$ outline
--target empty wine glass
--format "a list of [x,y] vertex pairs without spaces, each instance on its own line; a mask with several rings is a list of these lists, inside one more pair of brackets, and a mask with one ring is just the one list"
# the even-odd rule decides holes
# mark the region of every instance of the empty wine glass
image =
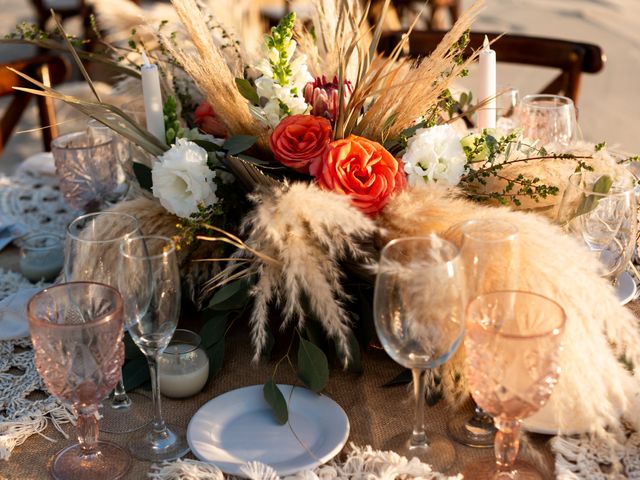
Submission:
[[133,455],[141,459],[151,461],[173,460],[186,454],[189,450],[185,435],[185,429],[177,426],[168,427],[162,418],[159,381],[158,361],[162,353],[169,343],[177,325],[181,299],[180,278],[174,242],[168,238],[157,236],[125,238],[120,247],[119,287],[124,299],[125,307],[131,314],[126,319],[129,331],[134,341],[146,356],[149,364],[153,394],[154,416],[151,427],[143,430],[130,441],[129,448]]
[[637,229],[637,209],[635,191],[636,180],[632,174],[624,168],[613,171],[605,172],[582,171],[571,175],[559,208],[557,221],[568,232],[582,239],[587,246],[600,261],[600,275],[614,282],[617,277],[627,266],[634,249]]
[[[117,272],[119,257],[119,247],[123,239],[141,235],[137,219],[131,215],[115,212],[101,212],[80,216],[68,226],[65,243],[64,280],[68,282],[75,281],[98,281],[117,288],[118,284]],[[150,402],[146,396],[134,393],[127,394],[121,377],[110,400],[103,403],[101,431],[112,433],[126,433],[139,429],[150,421],[148,413]],[[129,310],[125,309],[125,317],[132,315]]]
[[[107,126],[93,118],[88,121],[87,128],[87,132],[90,138],[94,139],[94,143],[98,141],[102,138],[111,138],[113,143],[113,148],[115,152],[116,186],[108,195],[105,199],[107,203],[116,203],[125,198],[129,189],[129,180],[133,177],[133,173],[130,167],[129,156],[129,147],[126,140]],[[108,115],[106,118],[115,122],[119,118],[114,115]]]
[[499,90],[496,100],[497,130],[508,131],[513,129],[515,125],[515,115],[517,107],[519,103],[519,91],[512,87],[507,87]]
[[113,388],[120,377],[120,370],[124,359],[123,330],[123,301],[117,290],[106,285],[88,282],[80,282],[55,285],[34,295],[27,305],[27,313],[30,332],[34,348],[36,367],[50,392],[59,399],[71,404],[77,416],[78,443],[65,448],[55,455],[49,465],[49,470],[53,478],[61,480],[85,480],[119,479],[124,477],[131,465],[131,457],[125,450],[112,443],[98,440],[98,404]]
[[577,140],[578,128],[575,106],[571,98],[555,95],[527,95],[522,100],[517,110],[516,122],[523,130],[524,137],[539,142],[543,145],[554,145],[565,147],[572,145]]
[[533,466],[516,459],[518,454],[522,420],[539,410],[547,401],[557,382],[560,371],[559,361],[566,318],[563,308],[555,302],[543,296],[528,292],[516,291],[499,291],[480,295],[470,302],[466,311],[465,364],[466,376],[472,396],[479,406],[493,416],[498,432],[495,439],[495,460],[488,458],[471,463],[463,473],[465,479],[543,479]]
[[455,447],[446,437],[433,433],[426,434],[424,420],[425,393],[427,369],[433,369],[443,364],[453,355],[462,340],[464,328],[463,316],[465,286],[458,249],[452,244],[434,235],[430,237],[415,237],[395,240],[386,245],[382,252],[376,281],[374,299],[374,317],[377,334],[384,348],[394,361],[412,370],[416,405],[414,429],[409,439],[403,436],[403,446],[392,445],[392,449],[409,456],[415,456],[430,464],[439,471],[449,468],[455,462]]
[[[520,260],[518,228],[510,222],[499,219],[488,218],[468,221],[457,227],[462,233],[461,258],[465,268],[468,299],[480,294],[498,290],[517,290],[519,285],[519,266]],[[473,447],[490,447],[494,444],[495,428],[491,416],[477,406],[472,417],[456,417],[448,423],[449,434],[458,442]]]

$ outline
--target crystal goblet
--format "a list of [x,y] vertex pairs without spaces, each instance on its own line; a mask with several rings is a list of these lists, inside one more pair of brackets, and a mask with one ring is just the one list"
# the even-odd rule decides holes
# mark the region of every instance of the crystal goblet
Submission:
[[544,145],[556,145],[562,147],[567,147],[573,144],[578,137],[578,126],[576,112],[574,104],[570,98],[556,95],[540,94],[538,95],[528,95],[523,98],[517,109],[516,124],[523,129],[524,137],[537,141]]
[[181,457],[189,451],[184,428],[166,425],[162,415],[159,383],[160,379],[158,365],[160,357],[170,341],[177,325],[181,299],[180,278],[174,242],[168,238],[157,236],[125,238],[120,247],[119,287],[124,299],[125,307],[130,313],[125,319],[132,338],[147,358],[151,375],[151,382],[153,393],[154,417],[150,427],[143,429],[129,442],[129,450],[138,458],[150,461],[172,460]]
[[416,405],[414,427],[408,443],[403,435],[403,445],[389,445],[394,449],[408,456],[416,456],[441,471],[450,467],[455,462],[455,447],[445,436],[425,432],[424,415],[427,370],[440,366],[452,356],[462,341],[464,328],[463,316],[465,297],[464,277],[457,247],[435,235],[430,237],[403,238],[390,242],[382,251],[375,287],[374,300],[374,317],[377,334],[384,348],[393,360],[412,370]]
[[110,392],[118,381],[124,357],[123,332],[123,301],[117,290],[107,285],[89,282],[78,282],[57,285],[37,293],[28,303],[27,310],[30,332],[34,347],[36,367],[50,392],[59,399],[71,404],[77,415],[78,443],[64,449],[55,455],[49,465],[49,470],[54,479],[94,480],[123,478],[131,466],[131,457],[127,452],[115,444],[98,440],[98,402]]
[[465,368],[470,391],[477,404],[493,417],[498,431],[495,440],[495,460],[487,459],[469,464],[463,473],[465,479],[543,479],[541,475],[532,465],[517,460],[522,420],[534,413],[546,403],[556,385],[560,371],[559,361],[566,318],[563,308],[555,302],[543,296],[528,292],[516,291],[500,291],[478,295],[468,306],[466,316],[467,330],[465,340],[466,357]]

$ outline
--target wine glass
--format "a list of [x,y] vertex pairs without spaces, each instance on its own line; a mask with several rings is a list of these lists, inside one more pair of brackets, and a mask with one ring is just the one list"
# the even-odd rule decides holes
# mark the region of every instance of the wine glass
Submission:
[[433,369],[443,364],[452,356],[462,341],[464,328],[463,316],[465,287],[458,249],[451,243],[434,235],[430,237],[416,237],[397,239],[386,245],[382,252],[376,281],[374,299],[374,315],[376,330],[381,343],[393,360],[412,370],[416,405],[414,427],[408,443],[403,435],[403,447],[392,446],[394,450],[409,456],[415,456],[430,464],[439,471],[449,468],[455,461],[455,449],[452,443],[444,436],[433,433],[426,434],[424,420],[425,393],[427,369]]
[[[133,174],[128,167],[129,153],[129,148],[124,138],[115,132],[110,128],[97,120],[92,118],[87,122],[87,134],[95,142],[102,138],[111,138],[115,155],[116,184],[114,190],[110,192],[105,199],[108,204],[112,204],[124,199],[128,193],[129,187],[128,182]],[[106,118],[114,122],[119,118],[114,115],[108,115]]]
[[[101,212],[83,215],[77,218],[68,226],[65,243],[64,280],[68,282],[75,281],[98,281],[117,288],[118,284],[117,271],[119,256],[119,246],[123,239],[141,235],[138,223],[135,217],[127,214],[114,212]],[[110,400],[103,403],[101,431],[112,433],[126,433],[136,430],[149,423],[148,409],[150,402],[146,396],[134,393],[127,394],[121,377]],[[125,308],[125,317],[132,314]]]
[[503,479],[512,478],[543,479],[542,475],[532,466],[516,459],[518,453],[522,420],[539,410],[548,400],[557,382],[560,371],[559,361],[566,318],[563,308],[555,302],[543,296],[528,292],[516,291],[500,291],[480,295],[470,302],[466,310],[465,367],[467,379],[474,401],[494,418],[498,432],[495,439],[495,460],[487,458],[470,464],[463,473],[465,479]]
[[570,98],[556,95],[541,94],[536,95],[528,95],[523,98],[517,110],[516,122],[523,130],[523,137],[537,141],[544,145],[554,145],[565,147],[572,145],[577,140],[578,127],[575,107],[573,102]]
[[571,175],[559,208],[557,221],[566,231],[580,238],[600,261],[599,274],[615,283],[618,276],[626,268],[634,250],[637,228],[637,209],[635,191],[636,180],[628,170],[622,168],[618,170],[605,172],[585,171],[577,172]]
[[107,285],[89,282],[79,282],[55,285],[34,295],[28,303],[27,312],[29,327],[35,354],[35,364],[49,391],[59,399],[71,404],[77,416],[78,443],[65,448],[55,455],[48,466],[53,479],[94,480],[123,478],[131,466],[131,457],[124,449],[112,443],[98,440],[98,402],[110,392],[118,380],[124,357],[123,332],[123,301],[117,290]]
[[497,130],[509,131],[513,129],[515,124],[514,120],[517,107],[519,103],[519,91],[515,88],[511,87],[501,88],[496,97],[496,104],[497,126]]
[[[518,290],[520,256],[518,228],[510,222],[499,219],[488,218],[468,221],[457,227],[462,234],[461,258],[465,268],[468,299],[480,294],[498,290]],[[457,416],[449,422],[448,429],[451,436],[461,444],[481,448],[492,447],[496,431],[491,416],[476,405],[473,416],[467,417]]]
[[168,427],[162,417],[160,395],[158,361],[164,350],[168,345],[177,326],[181,298],[179,270],[175,252],[174,242],[169,238],[158,236],[125,238],[120,247],[119,287],[124,299],[125,307],[131,314],[126,317],[126,322],[133,340],[147,357],[151,375],[151,381],[153,393],[154,417],[150,428],[145,428],[130,441],[129,448],[133,455],[141,459],[151,461],[173,460],[184,455],[189,451],[184,428],[174,426]]

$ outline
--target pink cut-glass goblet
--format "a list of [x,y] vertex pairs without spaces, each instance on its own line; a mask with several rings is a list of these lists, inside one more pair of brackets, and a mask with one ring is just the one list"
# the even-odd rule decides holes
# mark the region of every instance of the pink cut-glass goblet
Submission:
[[54,479],[92,480],[121,479],[131,466],[131,457],[125,450],[112,443],[98,440],[98,404],[114,387],[120,377],[120,370],[124,359],[123,328],[123,302],[118,290],[103,284],[88,282],[75,282],[56,285],[39,292],[29,301],[27,309],[29,327],[34,349],[36,367],[50,392],[61,400],[71,404],[77,415],[78,443],[61,450],[50,461],[49,470]]
[[562,307],[550,299],[530,292],[512,291],[500,291],[478,295],[468,306],[466,319],[467,329],[465,341],[466,355],[465,367],[468,383],[473,397],[477,404],[493,417],[498,430],[495,441],[495,462],[489,459],[470,464],[463,473],[465,479],[543,479],[542,475],[532,466],[516,459],[518,453],[522,419],[532,415],[546,403],[558,379],[560,370],[559,360],[566,317]]

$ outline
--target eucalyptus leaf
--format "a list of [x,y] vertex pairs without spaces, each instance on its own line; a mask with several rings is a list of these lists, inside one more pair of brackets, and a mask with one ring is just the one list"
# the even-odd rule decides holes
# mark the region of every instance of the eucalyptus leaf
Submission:
[[142,357],[126,362],[122,370],[123,380],[125,390],[130,391],[142,385],[150,380],[149,366],[146,358]]
[[215,152],[219,151],[221,147],[218,145],[212,142],[205,140],[200,139],[196,139],[192,141],[204,149],[208,152]]
[[592,189],[594,193],[587,195],[583,194],[582,200],[576,211],[576,217],[589,213],[595,209],[602,195],[607,194],[610,190],[613,184],[613,179],[607,175],[602,175],[594,184]]
[[248,80],[241,78],[236,78],[235,82],[239,92],[245,98],[253,105],[258,105],[260,101],[256,90],[251,84]]
[[220,288],[212,298],[209,303],[208,308],[215,311],[227,311],[240,309],[246,305],[249,298],[249,293],[250,283],[245,279],[241,279],[228,284]]
[[236,155],[247,150],[253,146],[257,141],[256,137],[247,135],[235,135],[226,140],[223,146],[223,149],[226,150],[229,155]]
[[300,337],[300,341],[298,353],[298,370],[297,374],[300,379],[307,387],[315,392],[320,392],[326,385],[328,381],[329,375],[328,361],[326,356],[322,350],[315,345],[304,338]]
[[140,186],[148,191],[152,191],[153,182],[152,181],[152,175],[151,168],[145,165],[138,162],[133,162],[133,171]]
[[271,408],[275,420],[281,425],[287,424],[288,418],[288,408],[284,397],[282,393],[272,377],[264,384],[263,391],[264,398]]
[[410,369],[404,369],[402,372],[384,384],[383,383],[382,387],[387,388],[401,385],[405,385],[411,383],[412,379],[412,373]]
[[222,340],[226,331],[227,323],[227,315],[227,314],[214,316],[205,323],[201,329],[199,334],[202,340],[203,345],[208,348]]
[[223,337],[222,339],[210,347],[206,349],[210,364],[209,367],[209,378],[211,378],[218,373],[221,369],[223,365],[225,348],[225,341]]

